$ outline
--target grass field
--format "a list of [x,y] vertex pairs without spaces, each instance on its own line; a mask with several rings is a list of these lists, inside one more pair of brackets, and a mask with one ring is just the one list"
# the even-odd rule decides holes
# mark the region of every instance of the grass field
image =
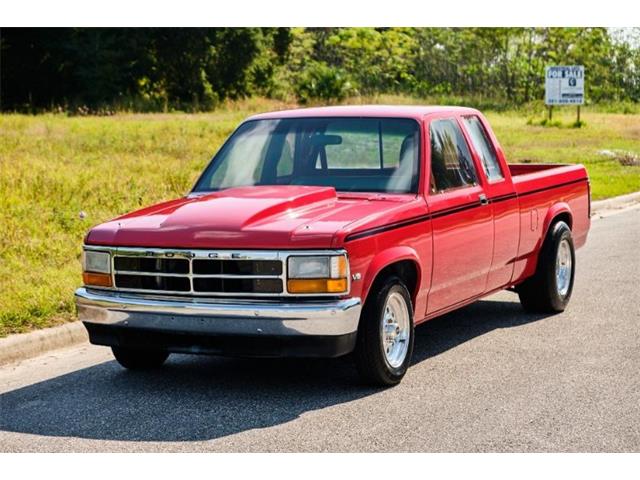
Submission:
[[[0,336],[61,323],[74,318],[73,291],[80,283],[80,255],[83,236],[92,225],[139,207],[184,194],[221,143],[241,119],[254,112],[277,108],[283,105],[263,100],[252,100],[208,114],[122,114],[109,117],[89,117],[0,115]],[[623,166],[616,158],[599,155],[600,150],[620,150],[640,155],[640,116],[587,112],[582,114],[587,126],[581,129],[540,127],[528,124],[529,114],[507,113],[488,113],[489,117],[510,161],[583,162],[590,172],[594,199],[640,190],[640,166]],[[569,126],[572,112],[567,109],[563,117],[557,113],[553,116]]]

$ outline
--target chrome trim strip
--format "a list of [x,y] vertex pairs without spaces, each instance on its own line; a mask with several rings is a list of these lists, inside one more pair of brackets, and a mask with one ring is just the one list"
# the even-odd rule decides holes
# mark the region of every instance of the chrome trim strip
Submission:
[[192,274],[192,278],[196,279],[199,278],[219,278],[242,279],[278,279],[282,277],[282,275],[247,275],[239,274],[235,275],[231,274]]
[[146,276],[169,277],[173,277],[186,278],[190,277],[188,273],[177,274],[175,273],[153,272],[139,271],[117,270],[116,273],[120,275]]
[[349,298],[337,300],[286,302],[250,300],[231,301],[214,299],[207,301],[194,300],[160,299],[147,296],[80,288],[75,293],[78,316],[83,322],[164,330],[214,334],[277,335],[295,336],[302,335],[342,335],[356,332],[362,307],[360,298]]
[[195,279],[200,278],[218,278],[241,279],[277,279],[281,278],[281,275],[247,275],[239,274],[235,275],[231,274],[192,274],[184,273],[180,274],[174,273],[153,272],[137,271],[118,270],[114,273],[121,275],[144,276],[170,277],[187,278],[191,277]]

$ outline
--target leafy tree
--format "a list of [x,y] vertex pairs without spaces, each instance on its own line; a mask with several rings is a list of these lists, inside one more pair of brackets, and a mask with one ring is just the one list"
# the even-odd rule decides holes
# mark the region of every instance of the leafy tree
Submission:
[[255,95],[284,98],[296,97],[300,102],[337,101],[351,95],[375,95],[381,93],[401,93],[420,97],[433,96],[464,102],[516,105],[543,98],[546,65],[579,64],[586,66],[586,99],[595,102],[620,101],[640,102],[640,29],[559,28],[330,28],[0,28],[0,110],[38,111],[62,108],[71,111],[108,111],[114,109],[151,110],[205,110],[215,107],[221,101]]

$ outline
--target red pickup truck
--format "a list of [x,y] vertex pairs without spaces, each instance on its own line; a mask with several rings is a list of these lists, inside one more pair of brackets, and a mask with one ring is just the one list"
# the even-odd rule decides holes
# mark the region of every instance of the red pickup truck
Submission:
[[472,108],[400,106],[356,106],[301,109],[256,115],[244,121],[219,150],[187,196],[130,213],[93,228],[86,236],[83,255],[83,286],[75,294],[79,314],[94,344],[111,346],[117,361],[128,369],[159,367],[171,352],[251,356],[339,356],[352,353],[361,376],[370,383],[389,386],[399,382],[410,365],[414,340],[414,326],[505,288],[517,291],[525,311],[562,312],[571,297],[575,268],[574,249],[584,245],[590,224],[590,191],[587,173],[583,165],[509,164],[485,117]]

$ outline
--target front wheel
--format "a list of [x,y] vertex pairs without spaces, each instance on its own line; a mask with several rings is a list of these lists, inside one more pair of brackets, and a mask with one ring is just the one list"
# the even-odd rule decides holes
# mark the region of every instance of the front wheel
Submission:
[[147,370],[160,367],[165,362],[169,355],[169,353],[163,350],[139,349],[120,347],[113,346],[112,349],[113,355],[120,365],[128,369],[135,370]]
[[397,277],[391,276],[376,285],[365,305],[361,316],[355,353],[356,363],[360,375],[367,383],[383,386],[391,386],[399,383],[405,374],[411,362],[414,340],[413,309],[410,295],[404,283]]
[[570,299],[573,287],[575,272],[575,252],[570,228],[565,222],[559,221],[551,227],[540,253],[536,273],[516,288],[522,305],[527,311],[552,313],[564,311]]

